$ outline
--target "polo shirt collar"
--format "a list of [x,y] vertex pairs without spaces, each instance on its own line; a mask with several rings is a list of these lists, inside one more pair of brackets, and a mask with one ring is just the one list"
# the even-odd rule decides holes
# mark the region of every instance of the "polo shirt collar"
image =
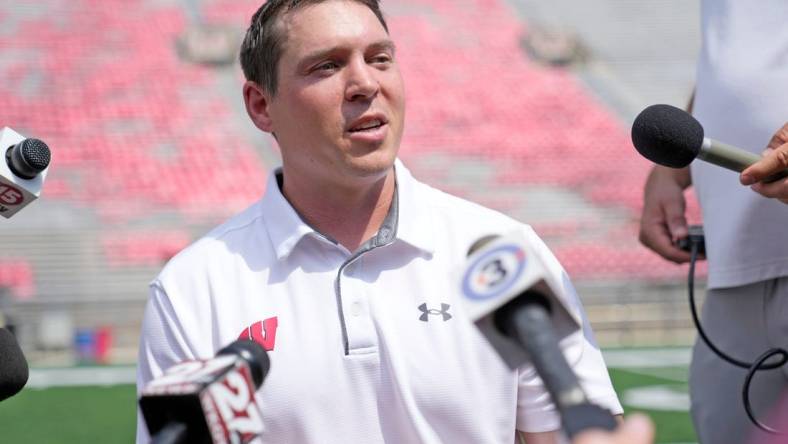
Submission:
[[430,254],[434,253],[435,231],[439,228],[434,226],[431,215],[433,211],[426,198],[427,188],[415,180],[408,169],[407,169],[398,158],[395,162],[395,170],[397,182],[398,204],[398,211],[397,238],[420,250]]
[[284,260],[292,251],[301,238],[316,231],[303,221],[281,192],[278,178],[282,175],[282,170],[280,166],[269,174],[265,193],[261,202],[261,210],[266,222],[267,231],[278,260]]
[[[378,234],[370,240],[378,244],[388,243],[393,233],[396,238],[430,254],[434,252],[434,239],[429,207],[423,196],[424,191],[416,189],[419,184],[398,158],[395,162],[396,186],[394,199]],[[269,174],[265,193],[261,202],[261,210],[266,222],[267,231],[278,260],[287,258],[301,239],[310,234],[326,237],[304,222],[282,193],[278,183],[283,170],[279,166]]]

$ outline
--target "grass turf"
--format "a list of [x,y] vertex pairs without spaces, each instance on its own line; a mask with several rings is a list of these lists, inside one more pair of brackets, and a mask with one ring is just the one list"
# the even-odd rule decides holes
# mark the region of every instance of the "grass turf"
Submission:
[[[637,411],[645,413],[655,422],[657,431],[655,443],[683,443],[696,442],[697,439],[688,412],[676,411],[646,410],[624,406],[626,414],[632,413]],[[621,396],[627,389],[638,387],[669,384],[675,386],[683,384],[677,384],[675,380],[661,378],[630,371],[615,369],[610,369],[610,375],[617,393]],[[686,391],[686,382],[684,386]]]
[[[57,387],[40,390],[27,388],[17,395],[0,403],[0,428],[3,432],[3,442],[26,442],[71,444],[96,442],[107,443],[129,443],[134,441],[136,420],[135,391],[133,384],[106,387]],[[696,438],[688,414],[684,412],[641,410],[651,416],[657,426],[657,443],[694,442]],[[654,385],[676,384],[675,380],[661,378],[630,371],[611,369],[610,373],[617,391],[621,393],[630,388]],[[625,407],[628,414],[637,410]]]
[[136,394],[133,384],[105,387],[56,387],[40,390],[27,388],[15,396],[0,403],[0,429],[3,435],[3,442],[75,444],[80,443],[121,443],[126,444],[134,442],[136,422]]

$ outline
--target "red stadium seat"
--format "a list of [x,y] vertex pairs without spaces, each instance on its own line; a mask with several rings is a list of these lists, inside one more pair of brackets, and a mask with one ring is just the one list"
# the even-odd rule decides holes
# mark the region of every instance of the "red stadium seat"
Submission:
[[[47,141],[55,152],[46,197],[93,209],[104,224],[132,223],[138,218],[176,212],[188,223],[220,220],[252,203],[263,192],[265,171],[253,145],[235,130],[234,122],[243,117],[234,112],[224,92],[218,91],[217,72],[211,68],[181,62],[173,49],[173,41],[189,24],[182,8],[163,4],[81,0],[56,15],[37,14],[21,24],[35,33],[4,32],[0,37],[0,53],[8,60],[0,67],[1,123],[20,128]],[[623,232],[640,211],[642,185],[650,165],[635,153],[622,122],[593,97],[568,70],[537,65],[526,57],[519,44],[527,30],[501,0],[479,0],[458,6],[455,0],[407,0],[386,5],[389,25],[396,40],[408,97],[408,116],[401,154],[408,161],[434,154],[481,159],[496,167],[489,183],[467,185],[491,189],[511,185],[549,185],[573,191],[592,205],[621,212],[625,216],[609,222],[608,232]],[[556,221],[550,236],[560,240],[559,257],[580,273],[593,277],[612,273],[678,276],[684,271],[668,266],[629,238],[623,252],[613,249],[605,236],[582,237],[569,207],[565,219]],[[246,24],[260,0],[215,0],[200,6],[205,21]],[[490,194],[483,203],[508,211],[519,203]],[[690,200],[691,219],[700,219],[696,202]],[[584,253],[601,259],[583,267]],[[456,185],[458,194],[468,194],[463,185]],[[5,57],[5,52],[31,55]]]

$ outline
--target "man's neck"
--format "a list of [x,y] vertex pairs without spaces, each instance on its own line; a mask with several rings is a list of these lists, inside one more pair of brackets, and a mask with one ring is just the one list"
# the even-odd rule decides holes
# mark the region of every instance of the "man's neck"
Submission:
[[288,175],[284,174],[282,192],[301,217],[317,231],[330,237],[352,252],[378,232],[388,213],[395,190],[395,170],[391,168],[386,176],[376,181],[362,184],[326,184],[294,179],[288,180]]

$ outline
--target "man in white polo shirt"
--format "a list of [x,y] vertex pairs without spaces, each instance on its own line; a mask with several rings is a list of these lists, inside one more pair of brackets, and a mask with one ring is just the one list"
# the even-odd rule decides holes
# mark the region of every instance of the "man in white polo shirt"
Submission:
[[[262,443],[513,443],[519,433],[530,444],[556,442],[560,421],[548,395],[532,367],[510,371],[463,313],[451,274],[464,262],[468,248],[481,236],[521,230],[562,285],[562,297],[582,316],[582,307],[564,270],[531,228],[501,214],[445,194],[416,181],[396,157],[403,130],[405,103],[403,85],[391,39],[376,0],[271,0],[254,15],[240,53],[246,79],[243,91],[248,114],[257,127],[274,135],[279,143],[284,164],[270,175],[263,200],[217,228],[172,259],[153,283],[142,329],[137,386],[142,386],[180,360],[213,356],[218,349],[239,337],[255,339],[269,351],[272,368],[258,394],[265,426]],[[591,400],[619,415],[622,411],[586,321],[583,330],[561,343]],[[138,443],[148,440],[143,421],[139,421]]]

